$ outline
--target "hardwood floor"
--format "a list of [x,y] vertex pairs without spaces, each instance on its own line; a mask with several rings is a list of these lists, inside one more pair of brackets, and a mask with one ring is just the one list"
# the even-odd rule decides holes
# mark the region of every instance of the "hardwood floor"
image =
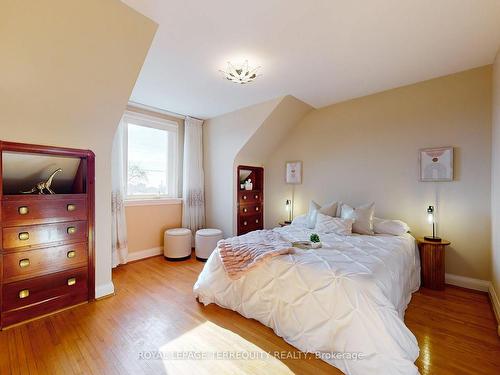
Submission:
[[[0,332],[0,374],[195,374],[342,374],[337,370],[316,358],[296,359],[301,354],[274,334],[272,330],[255,321],[246,319],[231,311],[212,305],[204,307],[193,298],[192,286],[204,264],[193,260],[175,263],[165,262],[162,257],[156,257],[117,268],[113,274],[117,294],[113,297],[77,307],[51,316]],[[406,314],[406,323],[417,337],[421,351],[417,364],[422,374],[500,374],[500,340],[496,333],[496,322],[486,295],[448,286],[445,291],[422,290],[415,293]],[[202,352],[236,353],[241,352],[250,353],[254,359],[206,360],[155,358],[159,351],[172,356],[191,351]],[[266,358],[266,352],[285,352],[282,359]]]

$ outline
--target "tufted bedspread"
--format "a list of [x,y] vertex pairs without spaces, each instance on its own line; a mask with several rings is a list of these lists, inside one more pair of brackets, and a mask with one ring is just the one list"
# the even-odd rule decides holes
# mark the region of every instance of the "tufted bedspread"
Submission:
[[[218,249],[212,253],[194,286],[194,293],[203,304],[213,303],[235,311],[246,317],[258,320],[301,351],[315,353],[324,360],[348,374],[366,375],[375,374],[419,374],[414,362],[419,354],[418,342],[403,322],[404,312],[411,298],[411,294],[418,289],[420,282],[420,266],[416,241],[411,235],[395,236],[385,235],[367,236],[359,235],[345,236],[319,233],[324,247],[316,250],[296,250],[294,254],[288,254],[275,257],[236,280],[231,280],[226,274],[221,262]],[[293,226],[273,229],[289,241],[307,240],[312,230]]]

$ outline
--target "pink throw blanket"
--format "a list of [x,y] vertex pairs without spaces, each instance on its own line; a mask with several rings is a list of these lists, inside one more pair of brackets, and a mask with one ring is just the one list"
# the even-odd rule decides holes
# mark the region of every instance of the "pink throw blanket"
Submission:
[[285,240],[277,233],[271,230],[260,230],[248,233],[244,235],[222,240],[218,243],[220,256],[226,272],[231,279],[236,280],[249,271],[268,259],[276,256],[293,252],[293,248],[291,243]]

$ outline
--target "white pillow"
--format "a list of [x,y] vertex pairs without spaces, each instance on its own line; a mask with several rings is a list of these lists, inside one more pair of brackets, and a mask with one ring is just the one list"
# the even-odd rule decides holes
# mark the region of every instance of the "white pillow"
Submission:
[[354,221],[352,228],[352,232],[361,234],[374,235],[373,225],[373,221],[375,206],[374,202],[370,204],[368,204],[354,208],[346,204],[342,204],[341,214],[341,218],[346,219],[353,219]]
[[291,225],[306,228],[307,226],[307,221],[308,215],[302,215],[295,217],[292,222]]
[[307,215],[307,221],[306,225],[308,229],[313,229],[315,228],[318,212],[321,207],[316,202],[312,201],[310,201],[308,214]]
[[344,219],[330,216],[319,213],[317,217],[317,221],[314,230],[320,233],[335,233],[341,235],[352,235],[352,227],[354,220],[352,219]]
[[373,222],[374,232],[380,234],[388,234],[397,236],[402,235],[410,231],[410,227],[404,222],[400,220],[390,220],[374,217]]
[[338,202],[335,201],[323,206],[320,205],[314,201],[310,201],[308,214],[307,217],[307,227],[310,229],[314,229],[316,224],[317,215],[319,213],[333,217],[337,216],[337,212]]

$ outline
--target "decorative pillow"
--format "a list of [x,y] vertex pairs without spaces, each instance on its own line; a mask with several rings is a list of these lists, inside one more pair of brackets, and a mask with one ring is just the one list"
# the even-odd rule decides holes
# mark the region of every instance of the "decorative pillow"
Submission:
[[354,208],[346,204],[342,204],[341,214],[341,218],[346,219],[353,219],[354,221],[352,228],[352,232],[361,234],[374,235],[373,225],[373,221],[375,205],[374,203],[365,205]]
[[316,225],[314,230],[320,233],[335,233],[341,235],[352,235],[352,227],[354,220],[352,219],[344,219],[336,217],[333,217],[319,213],[318,213]]
[[410,231],[410,227],[404,222],[400,220],[390,220],[374,217],[373,222],[374,232],[380,234],[388,234],[397,236],[402,235]]
[[337,216],[337,212],[338,202],[334,201],[324,206],[323,206],[319,209],[319,213],[333,217],[335,217]]
[[310,201],[308,214],[307,217],[307,227],[310,229],[314,229],[316,224],[317,215],[319,213],[333,217],[336,217],[338,202],[332,202],[324,206],[320,206],[319,204],[314,201]]

